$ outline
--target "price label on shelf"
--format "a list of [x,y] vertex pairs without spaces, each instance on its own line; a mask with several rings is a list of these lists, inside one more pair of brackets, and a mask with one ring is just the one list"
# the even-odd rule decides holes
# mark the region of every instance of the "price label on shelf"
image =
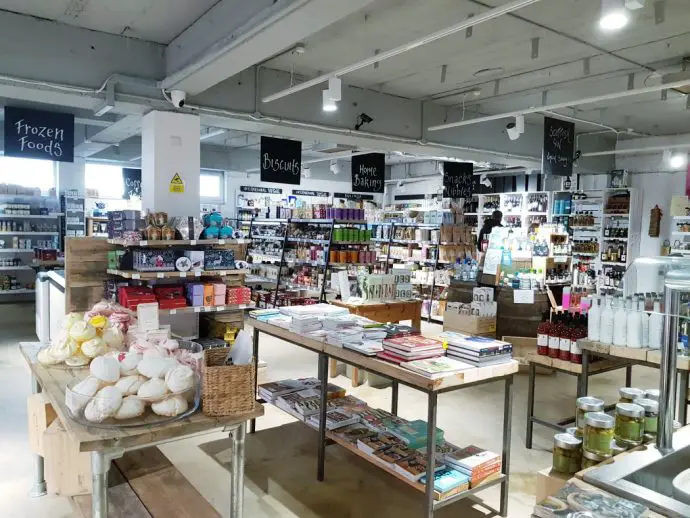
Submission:
[[180,277],[187,277],[187,272],[180,272]]
[[194,273],[195,277],[201,277],[201,272],[199,271],[195,271]]
[[219,245],[224,245],[226,242],[226,240],[224,239],[219,239],[218,242]]
[[132,274],[131,278],[135,280],[137,280],[141,278],[140,274],[136,273],[134,274]]
[[171,309],[169,313],[171,314],[169,315],[174,315],[178,312],[177,311],[176,309]]
[[227,271],[219,271],[218,274],[220,276],[225,276],[227,275]]
[[203,307],[203,311],[205,312],[209,312],[213,310],[213,307],[208,306],[204,306],[206,307]]
[[190,242],[190,246],[191,244],[192,246],[197,244],[197,241],[195,240],[191,240]]
[[202,308],[198,306],[197,306],[193,308],[195,313],[200,313]]
[[156,277],[160,279],[165,278],[165,274],[162,272],[158,272]]
[[225,310],[225,306],[217,306],[216,309],[217,312],[220,312]]
[[140,241],[139,244],[141,246],[146,246],[148,245],[148,241]]
[[514,304],[534,304],[534,291],[530,289],[531,290],[513,290]]

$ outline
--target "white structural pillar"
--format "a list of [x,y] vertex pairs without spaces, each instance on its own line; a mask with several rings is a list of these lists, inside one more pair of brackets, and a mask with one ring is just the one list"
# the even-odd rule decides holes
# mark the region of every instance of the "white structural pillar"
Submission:
[[200,120],[198,116],[173,112],[153,111],[144,116],[142,122],[142,210],[167,212],[170,217],[189,216],[200,216]]
[[57,162],[57,192],[61,193],[67,190],[75,189],[80,193],[85,194],[85,159],[82,157],[75,156],[73,163],[65,162]]

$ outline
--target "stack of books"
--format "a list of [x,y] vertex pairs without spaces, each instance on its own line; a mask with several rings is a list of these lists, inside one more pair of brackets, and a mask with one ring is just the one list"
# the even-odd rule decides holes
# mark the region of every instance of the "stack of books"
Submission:
[[[302,391],[309,389],[315,389],[318,395],[320,387],[320,382],[318,378],[301,378],[299,379],[289,379],[273,382],[263,384],[258,386],[258,395],[267,402],[276,403],[277,398],[292,393]],[[344,388],[329,383],[327,387],[329,398],[335,398],[344,397],[346,392]]]
[[394,323],[387,323],[377,327],[382,330],[386,332],[386,338],[397,338],[407,336],[420,335],[421,331],[411,326]]
[[447,356],[470,364],[476,367],[481,367],[506,363],[512,361],[512,344],[505,342],[485,337],[473,336],[468,336],[452,333],[445,333],[441,337],[447,344]]
[[444,352],[443,345],[440,341],[417,335],[411,335],[402,337],[385,339],[382,343],[384,351],[376,354],[380,358],[395,363],[399,364],[416,360],[444,356]]
[[[360,422],[358,416],[341,408],[336,408],[326,413],[326,429],[330,431]],[[320,415],[316,413],[308,417],[306,423],[317,429],[320,423]]]
[[494,479],[501,471],[502,461],[501,456],[495,453],[484,450],[475,446],[469,446],[455,452],[446,454],[445,459],[446,465],[468,476],[470,480],[470,487],[473,488],[486,481]]
[[[384,423],[386,431],[401,440],[407,446],[413,449],[425,448],[427,444],[427,422],[422,420],[413,421],[398,423]],[[444,442],[444,432],[441,428],[436,428],[436,444]]]
[[428,359],[417,360],[401,363],[401,367],[408,369],[430,379],[438,379],[475,367],[471,364],[453,359],[449,357],[442,356]]
[[358,352],[366,356],[376,356],[376,354],[383,351],[383,346],[381,341],[365,340],[360,341],[346,342],[342,342],[342,347]]
[[[470,480],[468,476],[456,470],[448,468],[443,468],[436,471],[434,478],[434,491],[436,500],[441,500],[455,495],[465,490],[469,489]],[[426,484],[426,476],[420,477],[420,483]]]
[[322,329],[322,324],[318,316],[314,315],[297,315],[292,317],[292,320],[289,329],[291,331],[300,334],[307,334]]
[[[396,463],[395,469],[399,473],[409,479],[414,481],[418,481],[426,475],[428,466],[426,458],[418,452],[415,452],[407,458]],[[435,471],[438,472],[445,469],[445,465],[435,465]]]

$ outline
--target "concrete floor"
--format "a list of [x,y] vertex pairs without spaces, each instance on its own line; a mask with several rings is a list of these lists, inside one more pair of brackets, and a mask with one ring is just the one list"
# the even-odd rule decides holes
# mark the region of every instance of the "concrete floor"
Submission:
[[[334,445],[328,448],[325,485],[315,484],[315,450],[308,431],[299,423],[287,426],[293,419],[275,407],[267,407],[266,416],[259,421],[257,436],[248,438],[247,487],[245,494],[245,514],[248,518],[307,517],[322,518],[368,516],[362,502],[380,502],[381,489],[398,503],[409,500],[421,510],[422,495]],[[0,518],[65,518],[72,515],[66,499],[54,495],[31,500],[27,495],[31,485],[32,456],[28,448],[25,398],[30,392],[30,376],[17,349],[18,341],[34,341],[33,306],[0,306],[0,374],[4,390],[0,394],[0,465],[12,468],[0,470]],[[496,383],[439,396],[438,425],[445,430],[446,439],[460,446],[474,444],[500,452],[502,423],[503,383]],[[527,376],[518,375],[514,386],[510,498],[509,517],[530,517],[534,501],[535,472],[551,464],[552,431],[535,426],[534,450],[524,448]],[[220,440],[224,440],[223,433],[165,445],[160,449],[223,516],[228,516],[229,501],[227,472],[223,465],[227,452]],[[272,380],[316,374],[317,359],[315,354],[262,334],[260,357],[268,363],[268,378]],[[535,408],[540,416],[554,420],[572,415],[576,388],[575,377],[560,375],[538,376]],[[399,414],[408,419],[426,419],[426,397],[413,389],[400,387]],[[625,383],[622,370],[594,377],[590,381],[590,393],[611,402],[617,399],[617,388]],[[390,408],[390,389],[373,389],[366,385],[351,390],[348,378],[340,376],[334,381],[375,407]],[[658,371],[635,366],[633,384],[642,388],[658,387]],[[498,507],[498,487],[479,493],[492,507]],[[378,515],[402,517],[397,509],[410,508],[403,504],[379,509]],[[424,323],[424,333],[431,336],[441,330],[439,325]],[[344,493],[356,492],[357,498],[342,498]],[[350,463],[356,466],[356,471],[342,471]],[[359,483],[342,486],[354,477]],[[303,484],[294,484],[295,476]],[[422,515],[411,511],[410,517]]]

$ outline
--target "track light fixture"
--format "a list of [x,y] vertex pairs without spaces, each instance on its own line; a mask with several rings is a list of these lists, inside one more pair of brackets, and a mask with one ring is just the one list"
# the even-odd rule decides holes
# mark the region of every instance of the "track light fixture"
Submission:
[[525,124],[524,115],[519,115],[515,117],[515,122],[508,123],[506,126],[506,130],[510,140],[515,141],[524,133],[525,129]]
[[630,19],[629,11],[626,8],[624,0],[602,0],[601,15],[599,22],[599,26],[602,30],[609,31],[616,31],[621,29],[629,23]]
[[323,103],[322,108],[324,112],[333,112],[337,111],[337,105],[335,101],[331,98],[330,93],[328,89],[327,89],[322,92],[323,99]]

